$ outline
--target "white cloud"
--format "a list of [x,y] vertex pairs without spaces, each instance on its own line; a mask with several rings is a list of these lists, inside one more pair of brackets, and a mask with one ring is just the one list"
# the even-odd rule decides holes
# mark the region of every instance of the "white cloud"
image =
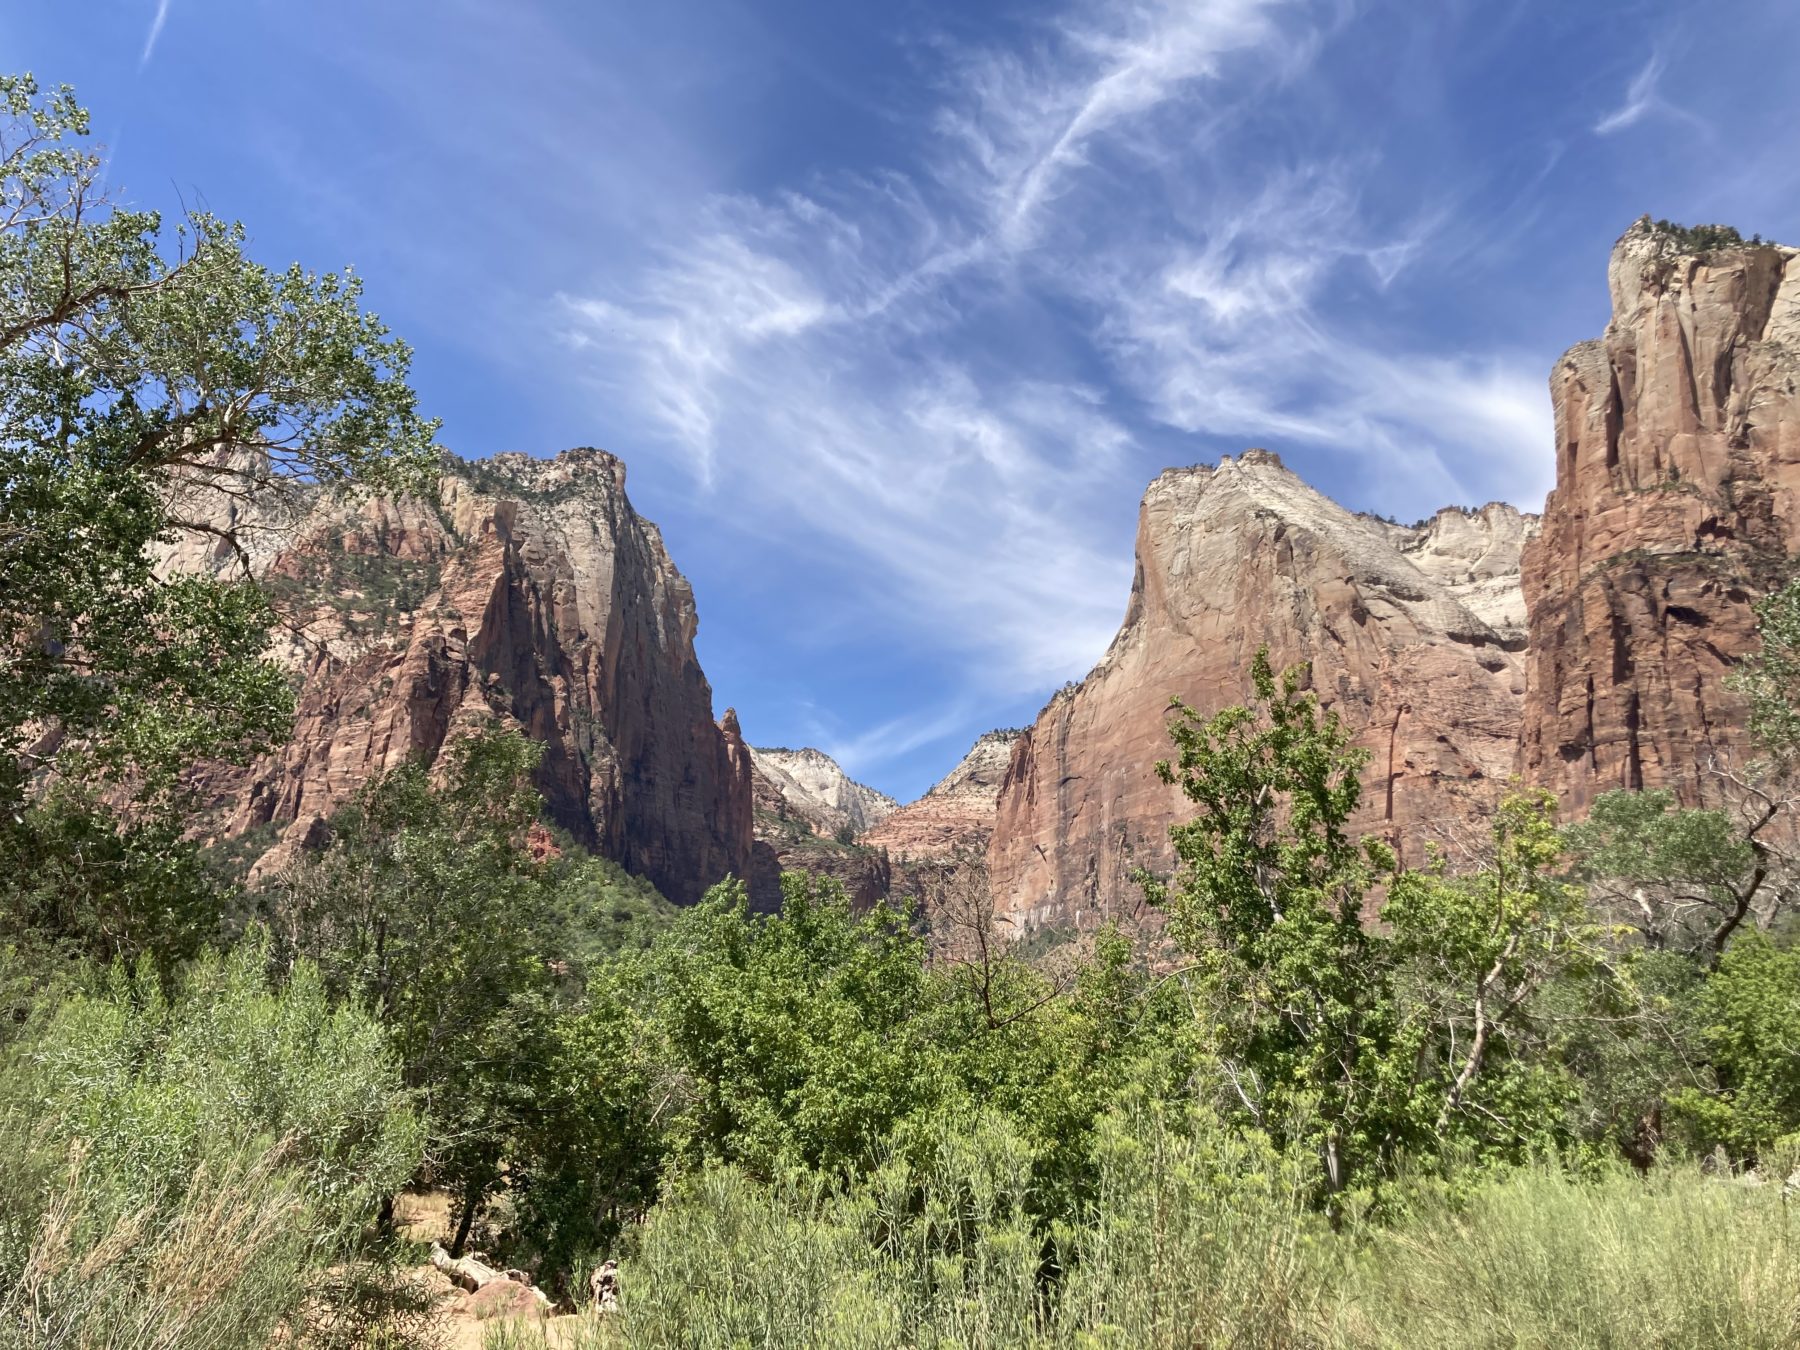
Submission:
[[1227,57],[1259,54],[1288,46],[1275,19],[1293,6],[1284,0],[1212,0],[1204,5],[1185,0],[1155,1],[1078,10],[1050,27],[1051,60],[1004,52],[980,52],[962,62],[960,95],[939,112],[938,126],[962,150],[962,161],[945,167],[982,201],[997,241],[1011,251],[1032,244],[1040,215],[1053,206],[1068,181],[1088,166],[1096,143],[1177,100],[1195,84],[1218,75]]
[[1622,104],[1596,122],[1592,129],[1597,136],[1608,136],[1636,125],[1652,114],[1662,114],[1704,129],[1707,124],[1697,115],[1669,101],[1660,91],[1661,78],[1665,68],[1665,59],[1660,52],[1653,54],[1628,84]]
[[[1083,7],[1044,27],[1028,52],[938,50],[952,73],[929,120],[940,135],[920,165],[761,198],[718,198],[632,282],[563,299],[564,332],[594,381],[688,459],[714,510],[761,524],[772,540],[802,535],[840,571],[862,577],[867,627],[959,659],[965,691],[1012,695],[1081,674],[1103,652],[1122,615],[1130,576],[1130,505],[1151,472],[1139,435],[1167,427],[1255,443],[1332,448],[1437,499],[1465,500],[1500,476],[1539,488],[1550,426],[1540,370],[1530,363],[1384,349],[1378,328],[1343,313],[1340,292],[1380,294],[1413,267],[1443,222],[1427,216],[1396,232],[1362,224],[1354,165],[1212,153],[1237,107],[1293,76],[1321,45],[1302,5],[1276,0]],[[930,709],[831,748],[847,764],[906,750],[957,725],[962,706]]]
[[1544,491],[1552,424],[1538,361],[1387,350],[1352,333],[1328,314],[1330,292],[1369,277],[1381,288],[1391,284],[1422,240],[1366,242],[1359,234],[1347,170],[1326,167],[1271,177],[1249,201],[1220,200],[1203,228],[1204,243],[1165,259],[1127,248],[1093,271],[1092,295],[1120,377],[1141,392],[1157,418],[1184,431],[1230,437],[1297,441],[1362,459],[1417,499],[1464,500],[1479,494],[1466,470],[1478,463],[1482,481],[1509,480],[1528,498]]
[[1655,53],[1629,84],[1622,104],[1595,124],[1594,130],[1597,135],[1607,135],[1628,128],[1641,120],[1658,105],[1657,86],[1664,64],[1661,56]]
[[157,0],[156,8],[141,55],[139,64],[140,70],[149,64],[166,22],[172,0]]
[[961,733],[980,712],[977,701],[966,696],[923,712],[888,720],[846,737],[816,721],[809,735],[819,747],[852,776],[926,746],[936,744]]

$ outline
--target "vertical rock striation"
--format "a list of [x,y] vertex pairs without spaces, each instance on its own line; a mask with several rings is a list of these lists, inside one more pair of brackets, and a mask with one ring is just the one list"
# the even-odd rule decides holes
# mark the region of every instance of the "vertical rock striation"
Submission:
[[1607,789],[1669,786],[1690,804],[1709,800],[1708,762],[1744,752],[1743,709],[1721,678],[1756,641],[1752,603],[1787,577],[1800,532],[1800,250],[1770,245],[1740,245],[1692,253],[1681,235],[1653,226],[1646,217],[1619,239],[1608,266],[1613,316],[1602,338],[1575,346],[1558,362],[1550,380],[1556,418],[1557,486],[1546,503],[1542,531],[1525,552],[1522,581],[1530,616],[1525,721],[1519,764],[1526,780],[1552,788],[1575,813]]
[[[670,560],[656,527],[637,515],[626,498],[624,464],[599,450],[575,450],[548,461],[517,454],[450,466],[432,500],[312,498],[256,537],[250,563],[295,621],[295,631],[277,649],[299,686],[296,727],[284,747],[247,767],[205,766],[199,779],[227,834],[261,829],[288,847],[308,837],[370,777],[415,755],[432,759],[459,735],[491,722],[514,727],[545,746],[538,779],[550,817],[583,844],[646,877],[677,902],[693,902],[711,882],[748,868],[752,821],[750,756],[729,716],[724,727],[713,722],[710,689],[694,654],[697,613],[690,587]],[[173,566],[222,566],[229,560],[189,538],[171,550]]]
[[1218,465],[1166,471],[1148,488],[1140,513],[1136,573],[1124,626],[1099,664],[1083,681],[1056,694],[1015,748],[1002,786],[988,864],[999,911],[1024,926],[1080,927],[1135,899],[1134,868],[1168,864],[1167,827],[1185,813],[1179,793],[1157,781],[1151,767],[1168,753],[1165,718],[1172,694],[1204,713],[1247,700],[1250,660],[1266,644],[1277,667],[1310,661],[1313,687],[1371,755],[1359,825],[1389,837],[1406,857],[1422,859],[1424,845],[1494,803],[1513,765],[1523,707],[1523,610],[1517,599],[1518,550],[1536,522],[1507,506],[1445,512],[1411,530],[1349,512],[1307,486],[1267,451],[1253,450]]

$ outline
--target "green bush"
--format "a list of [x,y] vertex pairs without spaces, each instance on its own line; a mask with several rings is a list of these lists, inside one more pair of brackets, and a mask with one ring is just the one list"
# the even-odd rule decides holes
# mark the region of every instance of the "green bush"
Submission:
[[1722,1146],[1734,1157],[1755,1161],[1787,1136],[1800,1136],[1800,949],[1782,949],[1759,933],[1751,933],[1726,950],[1715,973],[1701,986],[1696,1001],[1697,1039],[1707,1053],[1714,1079],[1709,1088],[1688,1088],[1674,1097],[1678,1115],[1693,1131],[1700,1150]]
[[[735,1165],[710,1165],[680,1182],[650,1216],[625,1267],[622,1314],[614,1324],[595,1323],[577,1344],[699,1347],[759,1345],[874,1347],[949,1346],[1288,1346],[1302,1343],[1319,1323],[1324,1284],[1299,1174],[1268,1150],[1201,1117],[1167,1119],[1154,1111],[1108,1117],[1098,1158],[1099,1201],[1078,1220],[1044,1227],[1032,1215],[1033,1149],[1003,1119],[990,1115],[966,1130],[945,1131],[923,1165],[896,1153],[865,1176],[846,1185],[803,1171],[763,1184]],[[489,1346],[533,1344],[513,1330],[494,1335]]]
[[90,1184],[111,1191],[120,1210],[163,1203],[183,1189],[197,1169],[220,1159],[240,1159],[245,1149],[274,1150],[318,1205],[315,1217],[337,1231],[372,1215],[377,1199],[403,1182],[417,1160],[419,1125],[398,1089],[398,1075],[380,1028],[355,1006],[331,1004],[316,968],[302,961],[279,991],[271,989],[264,973],[268,947],[251,939],[226,958],[206,954],[184,974],[169,997],[148,969],[133,977],[116,967],[105,995],[71,999],[26,1048],[14,1070],[28,1080],[56,1135],[81,1145]]
[[202,956],[168,993],[149,967],[134,977],[116,966],[104,992],[73,995],[12,1046],[0,1072],[0,1341],[24,1345],[259,1346],[303,1313],[331,1318],[322,1272],[354,1262],[360,1231],[379,1201],[416,1167],[421,1135],[379,1028],[354,1006],[331,1006],[316,970],[302,962],[278,991],[266,979],[267,945],[251,940],[228,957]]

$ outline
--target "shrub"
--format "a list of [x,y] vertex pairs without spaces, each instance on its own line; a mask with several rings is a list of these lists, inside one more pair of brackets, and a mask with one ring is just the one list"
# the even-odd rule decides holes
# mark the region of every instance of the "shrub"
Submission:
[[[1286,1346],[1303,1344],[1320,1320],[1323,1263],[1313,1258],[1314,1225],[1303,1217],[1303,1179],[1261,1143],[1231,1133],[1202,1117],[1174,1118],[1142,1112],[1109,1117],[1098,1159],[1100,1200],[1078,1220],[1044,1227],[1032,1217],[1032,1147],[1002,1119],[989,1115],[965,1130],[946,1130],[923,1165],[896,1153],[860,1181],[838,1185],[816,1173],[794,1172],[765,1185],[736,1165],[711,1165],[679,1183],[652,1214],[623,1270],[621,1317],[588,1325],[573,1341],[584,1350],[610,1345],[706,1347],[753,1345],[873,1347],[952,1346]],[[489,1350],[545,1346],[542,1337],[511,1330],[490,1335]]]
[[344,1302],[319,1282],[327,1268],[355,1269],[359,1232],[381,1198],[416,1166],[421,1136],[380,1029],[358,1008],[330,1005],[316,970],[302,962],[279,991],[266,980],[267,945],[253,939],[229,957],[203,956],[168,994],[148,966],[134,977],[116,966],[103,992],[73,995],[14,1044],[0,1069],[0,1344],[263,1347],[283,1324],[297,1343],[318,1343],[295,1318],[324,1327],[344,1321]]

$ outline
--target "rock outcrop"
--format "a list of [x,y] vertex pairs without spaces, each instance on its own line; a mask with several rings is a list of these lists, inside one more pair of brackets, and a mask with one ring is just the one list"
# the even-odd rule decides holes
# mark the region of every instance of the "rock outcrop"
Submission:
[[1165,751],[1161,712],[1171,694],[1206,712],[1246,699],[1244,673],[1255,648],[1267,643],[1277,664],[1311,661],[1314,686],[1371,754],[1359,827],[1388,835],[1410,859],[1431,836],[1455,832],[1485,813],[1510,775],[1552,789],[1574,816],[1609,788],[1673,787],[1690,804],[1718,799],[1711,764],[1748,758],[1743,708],[1723,677],[1755,643],[1754,601],[1793,575],[1800,522],[1800,249],[1738,241],[1730,230],[1676,230],[1641,220],[1618,241],[1608,267],[1614,315],[1603,337],[1571,348],[1552,372],[1557,480],[1540,523],[1502,506],[1446,511],[1412,528],[1347,513],[1307,488],[1263,452],[1161,476],[1145,497],[1138,542],[1138,571],[1125,626],[1095,671],[1054,698],[1014,753],[988,859],[1000,906],[1031,924],[1072,924],[1136,896],[1132,868],[1167,863],[1166,827],[1186,809],[1148,770]]
[[895,860],[940,859],[962,855],[978,855],[987,849],[994,827],[999,793],[1020,731],[1001,729],[983,734],[953,769],[919,799],[892,812],[864,837],[865,844],[886,850]]
[[1312,686],[1371,753],[1359,826],[1386,835],[1408,858],[1422,860],[1425,842],[1452,832],[1496,801],[1514,764],[1525,689],[1517,559],[1536,522],[1505,505],[1445,513],[1410,529],[1351,513],[1307,486],[1267,451],[1253,450],[1217,465],[1167,471],[1150,486],[1140,511],[1136,574],[1124,625],[1101,662],[1084,680],[1057,693],[1013,751],[1000,796],[989,860],[997,911],[1023,927],[1080,928],[1137,899],[1133,870],[1168,865],[1167,827],[1186,812],[1178,793],[1156,780],[1151,767],[1169,752],[1164,720],[1172,694],[1205,713],[1247,699],[1251,658],[1266,644],[1277,667],[1310,661]]
[[899,807],[891,797],[850,778],[831,756],[811,747],[799,749],[751,747],[755,769],[778,795],[791,813],[811,823],[819,835],[834,835],[846,830],[859,836]]
[[1608,267],[1613,316],[1602,338],[1575,346],[1558,362],[1550,381],[1556,417],[1557,486],[1546,503],[1542,532],[1524,554],[1524,592],[1530,615],[1530,650],[1520,770],[1528,780],[1551,788],[1577,813],[1598,793],[1613,788],[1672,786],[1689,804],[1711,800],[1708,763],[1744,754],[1743,709],[1721,678],[1755,644],[1752,602],[1788,577],[1800,529],[1800,250],[1772,245],[1728,245],[1694,253],[1692,240],[1644,219],[1619,239]]
[[817,749],[751,748],[755,843],[748,880],[752,900],[757,909],[772,910],[780,904],[780,874],[793,870],[838,880],[857,906],[864,909],[888,896],[893,879],[886,854],[853,838],[897,807],[893,799],[849,778],[832,758]]
[[[234,521],[253,542],[249,561],[295,625],[277,650],[299,687],[296,726],[287,745],[247,767],[205,766],[199,781],[224,834],[256,832],[270,844],[289,847],[308,837],[372,775],[414,756],[434,757],[459,735],[492,723],[519,729],[545,746],[537,778],[550,818],[583,844],[647,878],[675,902],[692,903],[713,881],[748,868],[752,838],[751,757],[731,719],[714,724],[710,689],[693,651],[697,619],[692,591],[669,557],[657,529],[630,507],[622,462],[598,450],[575,450],[548,461],[513,453],[478,462],[450,461],[434,498],[353,502],[314,493],[269,520]],[[226,566],[233,560],[192,535],[171,548],[171,567]]]

